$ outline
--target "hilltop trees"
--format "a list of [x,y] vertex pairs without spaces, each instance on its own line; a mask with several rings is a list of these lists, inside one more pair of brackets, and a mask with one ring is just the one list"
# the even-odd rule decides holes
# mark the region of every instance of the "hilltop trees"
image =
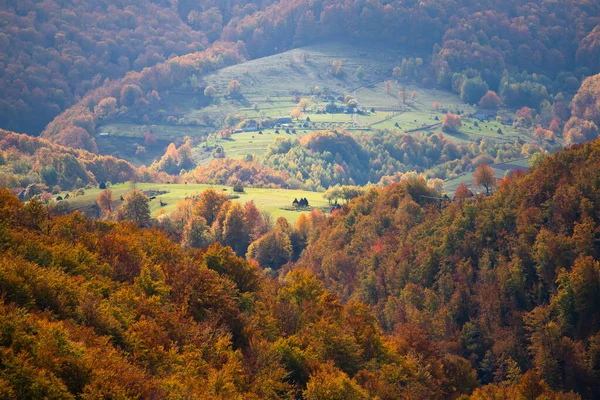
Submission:
[[100,100],[94,109],[94,114],[100,119],[108,117],[112,115],[116,112],[117,106],[117,100],[113,97],[107,97]]
[[132,84],[127,84],[122,87],[120,97],[120,105],[127,107],[133,107],[137,100],[143,97],[143,93],[141,89],[138,85]]
[[[294,269],[308,268],[347,302],[359,299],[380,312],[377,317],[381,326],[394,333],[399,347],[408,349],[431,348],[433,344],[454,349],[459,358],[443,360],[454,379],[442,384],[461,388],[458,392],[472,390],[476,379],[483,383],[501,381],[478,389],[472,398],[483,399],[498,393],[539,393],[533,397],[555,390],[572,390],[587,398],[598,389],[594,377],[598,370],[585,361],[595,349],[599,326],[592,315],[597,315],[598,254],[593,248],[593,239],[598,232],[598,216],[592,212],[598,202],[596,181],[589,178],[598,167],[600,142],[596,141],[547,157],[529,174],[518,172],[504,179],[489,197],[478,197],[476,202],[460,201],[470,195],[467,186],[462,184],[456,194],[457,201],[443,207],[421,195],[424,187],[414,180],[371,191],[333,214],[300,258]],[[482,164],[479,168],[493,182],[490,166]],[[524,328],[519,333],[513,330],[515,325]]]
[[289,234],[281,229],[278,225],[276,228],[267,233],[251,244],[248,249],[247,256],[248,259],[256,260],[259,264],[265,268],[269,268],[277,270],[292,259],[293,252],[292,245]]
[[563,135],[567,144],[582,143],[586,141],[594,140],[598,136],[600,123],[600,74],[588,78],[582,83],[581,87],[573,99],[572,108],[572,113],[573,117],[565,124]]
[[222,231],[223,244],[232,248],[237,254],[241,256],[245,255],[249,244],[249,234],[245,222],[245,212],[243,207],[238,203],[232,203],[226,210],[222,209],[221,213],[225,213],[221,227]]
[[188,219],[183,229],[182,236],[182,242],[181,244],[183,248],[203,248],[209,246],[212,242],[212,238],[210,234],[210,230],[206,220],[200,216],[194,215]]
[[598,136],[599,130],[598,126],[593,121],[585,120],[575,117],[573,117],[565,124],[563,136],[567,145],[580,144],[594,139]]
[[454,200],[461,204],[461,206],[465,199],[471,198],[473,194],[465,183],[461,183],[457,188],[454,195]]
[[193,210],[194,215],[202,217],[210,227],[214,223],[220,210],[224,203],[228,201],[228,197],[226,194],[220,193],[213,189],[207,189],[202,192]]

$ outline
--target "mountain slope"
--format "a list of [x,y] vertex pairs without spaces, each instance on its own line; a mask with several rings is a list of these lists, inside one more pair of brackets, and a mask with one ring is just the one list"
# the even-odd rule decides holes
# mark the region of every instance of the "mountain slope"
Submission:
[[414,398],[451,399],[527,398],[578,399],[577,395],[558,392],[574,390],[587,399],[598,393],[598,372],[600,275],[598,236],[600,140],[553,155],[529,175],[507,178],[493,196],[446,207],[441,213],[420,196],[434,194],[418,180],[371,191],[316,226],[302,225],[304,230],[316,235],[300,262],[278,280],[267,277],[256,263],[237,258],[231,249],[216,244],[202,250],[185,250],[158,231],[138,228],[130,224],[89,220],[78,214],[53,216],[36,200],[23,204],[5,189],[0,189],[0,393],[7,398],[187,397],[202,398],[332,398],[379,399]]
[[420,326],[428,338],[447,351],[470,359],[483,383],[509,379],[507,368],[517,365],[520,371],[535,370],[555,389],[574,390],[591,399],[598,390],[599,365],[595,362],[600,330],[600,140],[553,154],[528,175],[518,173],[502,180],[494,195],[456,202],[439,211],[437,202],[427,205],[429,195],[423,182],[417,180],[372,191],[336,212],[317,239],[308,247],[297,266],[310,269],[343,299],[362,301],[371,306],[383,327],[389,330]]
[[0,58],[2,65],[0,76],[0,89],[3,94],[0,104],[0,127],[32,134],[39,134],[48,122],[59,113],[74,103],[89,90],[104,83],[105,79],[121,78],[130,70],[139,70],[165,60],[174,54],[181,55],[204,49],[208,42],[204,34],[193,30],[182,21],[175,11],[169,7],[150,0],[132,2],[128,0],[110,1],[46,1],[42,2],[9,0],[4,2],[0,18],[2,29],[0,36]]

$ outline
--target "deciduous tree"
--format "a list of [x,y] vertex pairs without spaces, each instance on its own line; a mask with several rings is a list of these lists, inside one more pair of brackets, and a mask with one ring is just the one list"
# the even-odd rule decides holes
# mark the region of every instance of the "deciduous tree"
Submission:
[[112,211],[112,201],[113,203],[112,194],[112,190],[108,189],[104,189],[98,196],[97,203],[100,208],[106,215],[107,217]]
[[241,93],[241,87],[240,83],[236,80],[232,80],[228,85],[227,89],[228,95],[233,96],[239,96]]
[[480,100],[479,102],[479,106],[486,109],[493,109],[498,108],[501,104],[501,100],[499,96],[493,91],[489,90]]
[[486,190],[486,194],[490,195],[490,190],[495,186],[496,182],[496,178],[493,170],[489,164],[480,164],[476,169],[473,175],[474,181],[474,185],[484,187]]
[[122,207],[123,217],[127,220],[135,223],[141,227],[146,227],[150,225],[150,215],[149,200],[147,196],[142,192],[140,190],[134,189],[126,195]]
[[457,131],[461,128],[462,124],[462,122],[460,116],[455,114],[446,114],[443,119],[442,122],[442,130],[445,132],[453,132]]

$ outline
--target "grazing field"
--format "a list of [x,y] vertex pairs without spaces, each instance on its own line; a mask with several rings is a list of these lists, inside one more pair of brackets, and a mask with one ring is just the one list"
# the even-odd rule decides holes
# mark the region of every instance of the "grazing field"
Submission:
[[[368,131],[374,129],[398,129],[404,131],[428,130],[439,133],[444,112],[473,113],[476,109],[462,101],[456,94],[404,82],[403,78],[392,77],[392,70],[405,58],[419,55],[403,51],[335,43],[303,47],[279,54],[228,67],[199,78],[199,84],[212,86],[217,91],[212,104],[199,104],[197,95],[181,93],[172,96],[172,109],[177,111],[183,121],[194,122],[205,120],[213,121],[213,126],[189,124],[149,124],[111,123],[98,127],[97,132],[109,133],[98,140],[101,153],[118,154],[136,164],[148,163],[160,156],[169,142],[180,140],[185,136],[193,138],[195,162],[205,165],[214,159],[212,153],[215,146],[222,146],[228,158],[242,158],[249,154],[260,156],[275,139],[274,129],[263,129],[263,135],[258,135],[258,131],[237,133],[227,140],[220,140],[213,135],[226,126],[236,129],[237,123],[246,120],[263,121],[267,119],[290,118],[292,109],[296,109],[299,97],[310,101],[299,118],[290,123],[298,136],[319,129],[340,129]],[[528,140],[527,132],[520,132],[493,119],[482,121],[465,117],[461,131],[448,136],[459,142],[470,141],[486,138],[501,141],[519,139]],[[332,102],[341,107],[345,106],[344,97],[354,99],[361,113],[343,112],[327,113],[323,110]],[[147,150],[147,154],[136,155],[135,150],[143,141],[144,133],[150,129],[157,137],[157,145]],[[233,79],[240,83],[241,96],[234,99],[227,95],[227,87]],[[333,60],[341,60],[341,73],[336,76],[331,72]],[[409,94],[404,101],[398,93],[403,89]],[[392,82],[392,90],[386,91],[386,81]],[[285,129],[280,129],[280,134],[286,135]],[[359,80],[359,69],[364,75]],[[438,102],[438,109],[432,105]]]
[[[194,196],[209,188],[219,190],[226,189],[226,193],[234,197],[233,201],[244,203],[253,201],[259,209],[269,212],[273,218],[284,217],[291,223],[295,223],[301,214],[315,208],[321,209],[326,213],[328,209],[328,201],[323,198],[322,193],[298,190],[251,188],[246,188],[244,193],[234,193],[231,187],[216,185],[188,184],[163,184],[139,183],[135,185],[141,191],[163,191],[167,192],[150,201],[151,214],[155,217],[162,208],[168,213],[175,211],[176,204],[187,197]],[[85,190],[85,194],[74,197],[70,192],[70,198],[66,201],[70,210],[85,210],[95,203],[101,190],[96,188]],[[109,187],[113,192],[113,198],[118,204],[121,196],[125,196],[132,188],[132,184],[120,184]],[[307,210],[290,210],[293,199],[307,198],[311,207]],[[167,203],[164,207],[160,207],[160,201]]]
[[[215,144],[223,147],[227,157],[235,159],[242,159],[247,155],[255,155],[261,158],[269,145],[274,142],[276,137],[293,137],[300,138],[309,132],[309,130],[299,129],[294,133],[286,133],[285,130],[280,130],[276,134],[274,129],[266,129],[260,134],[257,132],[242,132],[233,134],[230,139],[218,139],[213,142],[209,142],[209,146],[213,147]],[[206,153],[203,146],[195,148],[194,152],[195,158],[201,160],[201,163],[205,163],[213,157],[207,158]]]

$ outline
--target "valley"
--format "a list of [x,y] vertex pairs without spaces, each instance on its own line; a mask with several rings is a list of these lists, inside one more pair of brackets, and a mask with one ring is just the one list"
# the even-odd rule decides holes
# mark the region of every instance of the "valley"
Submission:
[[600,0],[418,0],[2,0],[0,16],[0,399],[389,400],[596,400],[600,394]]

